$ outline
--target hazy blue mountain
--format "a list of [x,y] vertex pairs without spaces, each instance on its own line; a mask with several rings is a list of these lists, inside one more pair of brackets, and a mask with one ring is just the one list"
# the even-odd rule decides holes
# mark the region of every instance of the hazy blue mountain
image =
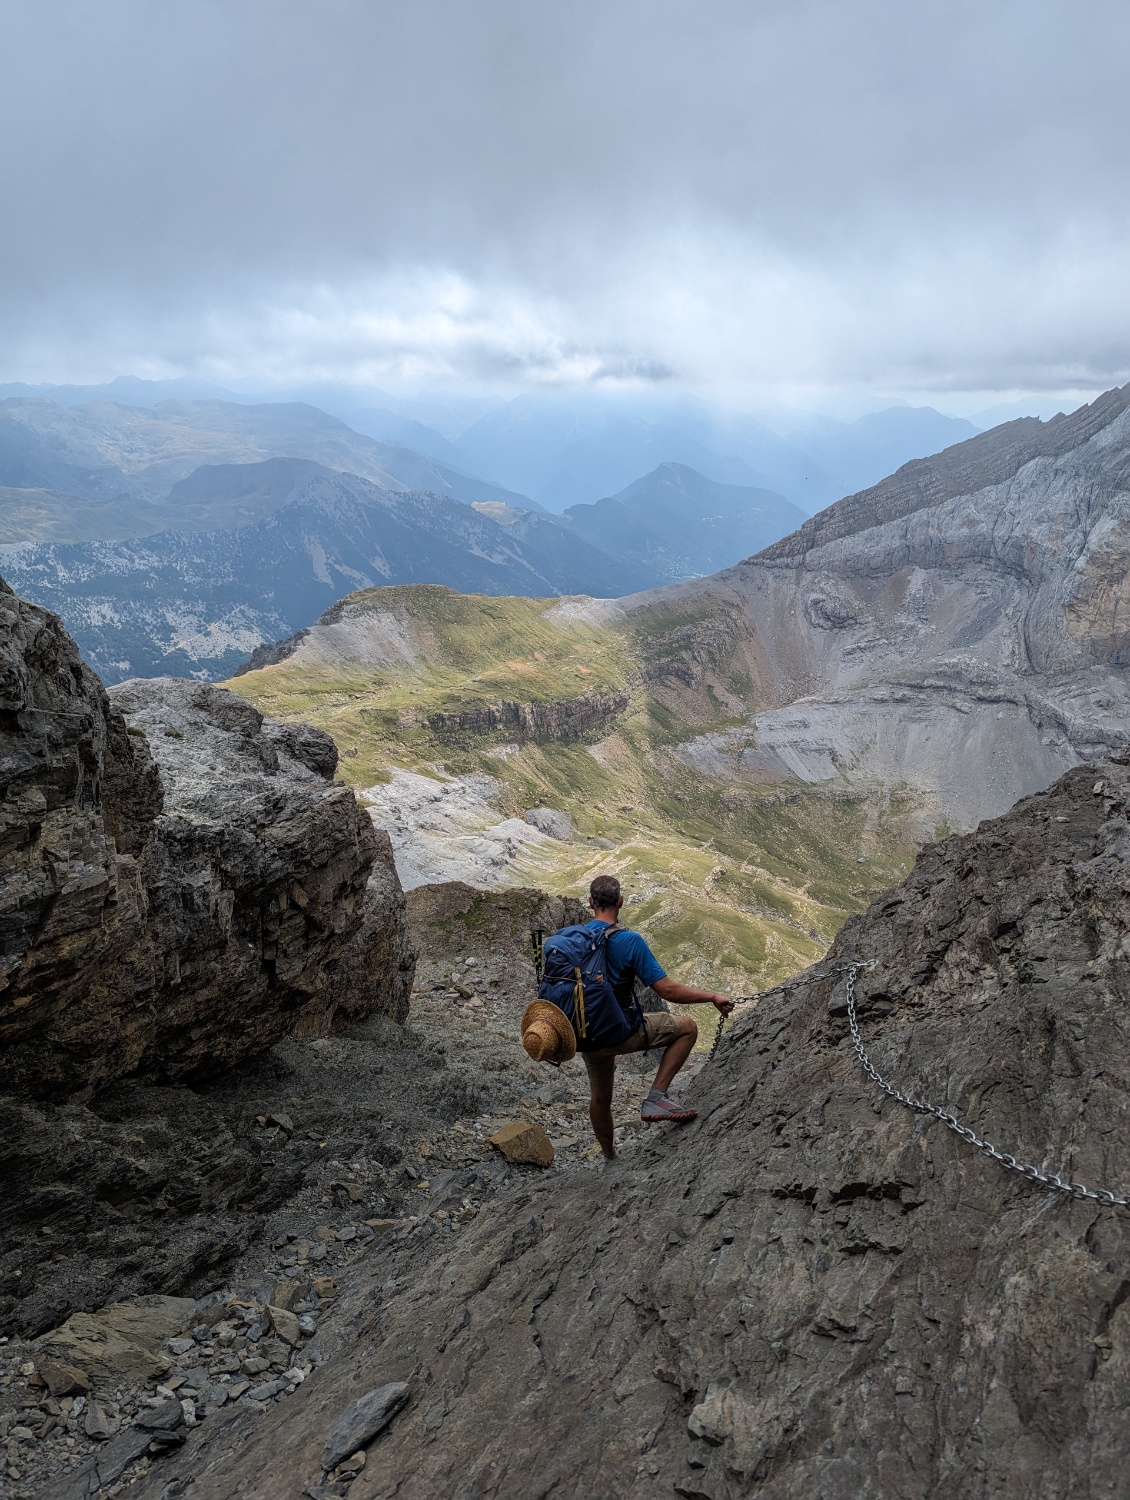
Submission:
[[13,397],[46,398],[61,406],[74,406],[106,401],[138,407],[150,407],[168,399],[220,399],[237,402],[245,399],[226,388],[190,377],[152,380],[131,376],[120,376],[108,382],[88,385],[30,385],[20,382],[0,384],[0,400]]
[[669,582],[712,573],[734,564],[795,530],[806,518],[802,511],[781,495],[770,490],[715,482],[689,467],[666,462],[616,495],[592,504],[570,506],[561,520],[586,541],[656,575],[657,581]]
[[[0,403],[0,541],[110,539],[141,535],[184,523],[180,513],[165,506],[170,489],[202,465],[244,464],[279,457],[304,459],[367,478],[390,489],[431,490],[468,504],[492,499],[528,508],[526,497],[475,478],[400,445],[380,443],[317,408],[298,403],[254,406],[224,401],[162,401],[149,409],[108,402],[65,407],[45,398],[11,398]],[[226,522],[214,508],[206,524],[236,524],[235,514]]]
[[186,514],[197,521],[215,506],[243,505],[241,519],[280,503],[269,515],[236,529],[162,532],[145,538],[74,545],[43,543],[0,547],[0,572],[18,592],[58,612],[94,667],[110,683],[131,676],[167,674],[224,679],[259,643],[283,638],[313,621],[339,597],[360,587],[416,582],[443,583],[464,592],[545,596],[575,592],[612,596],[648,585],[652,577],[533,513],[506,527],[471,506],[441,495],[391,490],[299,460],[272,460],[232,474],[231,466],[204,468],[172,492]]
[[308,459],[276,458],[248,464],[202,465],[172,487],[162,507],[167,522],[163,528],[186,532],[230,530],[253,524],[284,508],[303,495],[311,481],[322,477],[330,471]]
[[591,503],[616,492],[665,461],[682,463],[718,482],[775,489],[809,513],[837,497],[836,485],[815,460],[750,417],[721,417],[703,403],[686,398],[662,401],[559,393],[523,395],[492,411],[470,428],[455,445],[468,468],[533,497],[556,513],[575,503]]
[[457,447],[434,428],[384,407],[364,407],[348,414],[346,418],[349,425],[355,430],[382,442],[400,445],[447,464],[458,466],[462,459]]
[[446,495],[465,504],[481,502],[499,502],[519,508],[544,509],[537,502],[524,495],[484,480],[397,444],[380,444],[383,470],[407,489],[425,490]]
[[1075,410],[1080,403],[1076,400],[1065,403],[1059,399],[1025,398],[1011,402],[996,404],[974,414],[971,420],[982,431],[1022,417],[1031,416],[1047,421],[1060,413],[1069,413]]
[[912,459],[927,457],[977,434],[982,429],[964,419],[947,416],[930,407],[897,406],[878,412],[868,414],[833,431],[811,432],[805,436],[805,447],[828,473],[835,476],[840,496],[857,492],[876,483]]
[[461,394],[454,391],[417,393],[405,397],[376,387],[335,382],[315,382],[258,393],[253,399],[260,402],[300,401],[320,408],[348,422],[352,414],[363,409],[379,409],[430,428],[452,442],[489,411],[504,403],[504,397]]

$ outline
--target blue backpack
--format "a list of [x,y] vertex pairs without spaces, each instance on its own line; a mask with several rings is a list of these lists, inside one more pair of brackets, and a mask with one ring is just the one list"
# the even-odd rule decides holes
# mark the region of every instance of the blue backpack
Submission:
[[626,929],[605,925],[596,934],[584,926],[574,925],[563,928],[546,939],[542,947],[538,995],[561,1009],[572,1023],[579,1051],[584,1052],[617,1046],[628,1038],[642,1022],[642,1013],[635,999],[630,1002],[628,1013],[622,1008],[606,975],[606,947],[612,933]]

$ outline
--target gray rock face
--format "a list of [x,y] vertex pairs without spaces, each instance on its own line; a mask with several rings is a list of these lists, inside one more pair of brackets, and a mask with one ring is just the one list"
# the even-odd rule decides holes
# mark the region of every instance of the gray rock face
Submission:
[[387,1383],[367,1393],[350,1404],[334,1423],[326,1442],[321,1459],[323,1470],[329,1471],[344,1459],[363,1448],[388,1425],[392,1418],[407,1402],[411,1391],[406,1382]]
[[331,741],[316,730],[270,724],[234,693],[168,678],[123,685],[112,704],[54,615],[25,603],[0,584],[0,788],[5,856],[0,870],[0,980],[0,1089],[24,1096],[67,1095],[134,1072],[173,1080],[218,1071],[288,1035],[325,1032],[376,1010],[404,1016],[412,968],[400,890],[388,845],[346,787],[330,783],[336,759]]
[[602,608],[607,616],[636,614],[642,625],[651,604],[683,597],[688,612],[707,619],[714,642],[704,638],[665,667],[657,651],[653,673],[717,675],[755,711],[748,726],[691,740],[682,752],[696,767],[726,778],[844,783],[881,788],[908,786],[922,797],[922,835],[943,822],[967,828],[1047,785],[1071,766],[1110,752],[1130,739],[1130,634],[1126,627],[1130,560],[1130,391],[1127,386],[1064,418],[1013,422],[902,469],[883,483],[839,502],[754,558],[711,579]]
[[[1023,1161],[1123,1193],[1130,1189],[1130,768],[1108,764],[1077,769],[1003,819],[925,850],[910,878],[845,927],[825,962],[739,1016],[689,1094],[699,1120],[649,1137],[609,1171],[516,1185],[422,1273],[422,1280],[319,1373],[318,1399],[245,1428],[247,1443],[184,1460],[185,1500],[267,1491],[295,1498],[319,1475],[329,1416],[367,1384],[367,1371],[412,1382],[422,1420],[393,1424],[349,1494],[355,1500],[459,1494],[642,1497],[673,1493],[699,1500],[880,1496],[1023,1500],[1122,1492],[1130,1425],[1124,1395],[1130,1368],[1130,1307],[1125,1298],[1130,1216],[1042,1189],[977,1153],[943,1126],[882,1096],[858,1066],[847,1031],[843,963],[871,961],[859,981],[861,1029],[876,1064],[902,1087],[934,1100]],[[362,1324],[373,1303],[367,1284],[341,1310]]]
[[526,821],[551,837],[563,842],[567,842],[574,838],[576,831],[571,818],[563,811],[542,806],[529,809],[523,814]]

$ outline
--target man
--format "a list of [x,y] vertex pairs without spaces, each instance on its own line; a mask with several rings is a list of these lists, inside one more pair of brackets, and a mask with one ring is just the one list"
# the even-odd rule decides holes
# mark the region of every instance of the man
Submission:
[[[694,1018],[663,1012],[646,1012],[642,1024],[619,1046],[582,1053],[590,1081],[590,1122],[605,1159],[615,1158],[612,1105],[616,1056],[659,1047],[664,1048],[654,1083],[640,1111],[643,1122],[690,1121],[697,1114],[669,1096],[668,1089],[691,1053],[699,1032]],[[730,996],[681,984],[668,978],[643,938],[635,932],[623,930],[611,933],[606,946],[606,974],[621,1007],[628,1013],[636,977],[655,991],[662,999],[683,1004],[713,1004],[724,1018],[735,1008]],[[617,878],[603,874],[591,881],[589,901],[594,919],[586,926],[595,933],[602,925],[617,925],[624,899]]]

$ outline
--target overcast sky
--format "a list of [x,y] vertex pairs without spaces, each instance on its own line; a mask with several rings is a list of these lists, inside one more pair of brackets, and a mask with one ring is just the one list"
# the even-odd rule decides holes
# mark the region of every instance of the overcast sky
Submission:
[[318,379],[508,391],[549,383],[661,382],[739,401],[806,400],[837,392],[938,400],[954,410],[1028,391],[1093,391],[1130,379],[1130,162],[1125,114],[1130,12],[1125,0],[637,0],[0,0],[0,380],[90,380],[126,372],[283,382]]

